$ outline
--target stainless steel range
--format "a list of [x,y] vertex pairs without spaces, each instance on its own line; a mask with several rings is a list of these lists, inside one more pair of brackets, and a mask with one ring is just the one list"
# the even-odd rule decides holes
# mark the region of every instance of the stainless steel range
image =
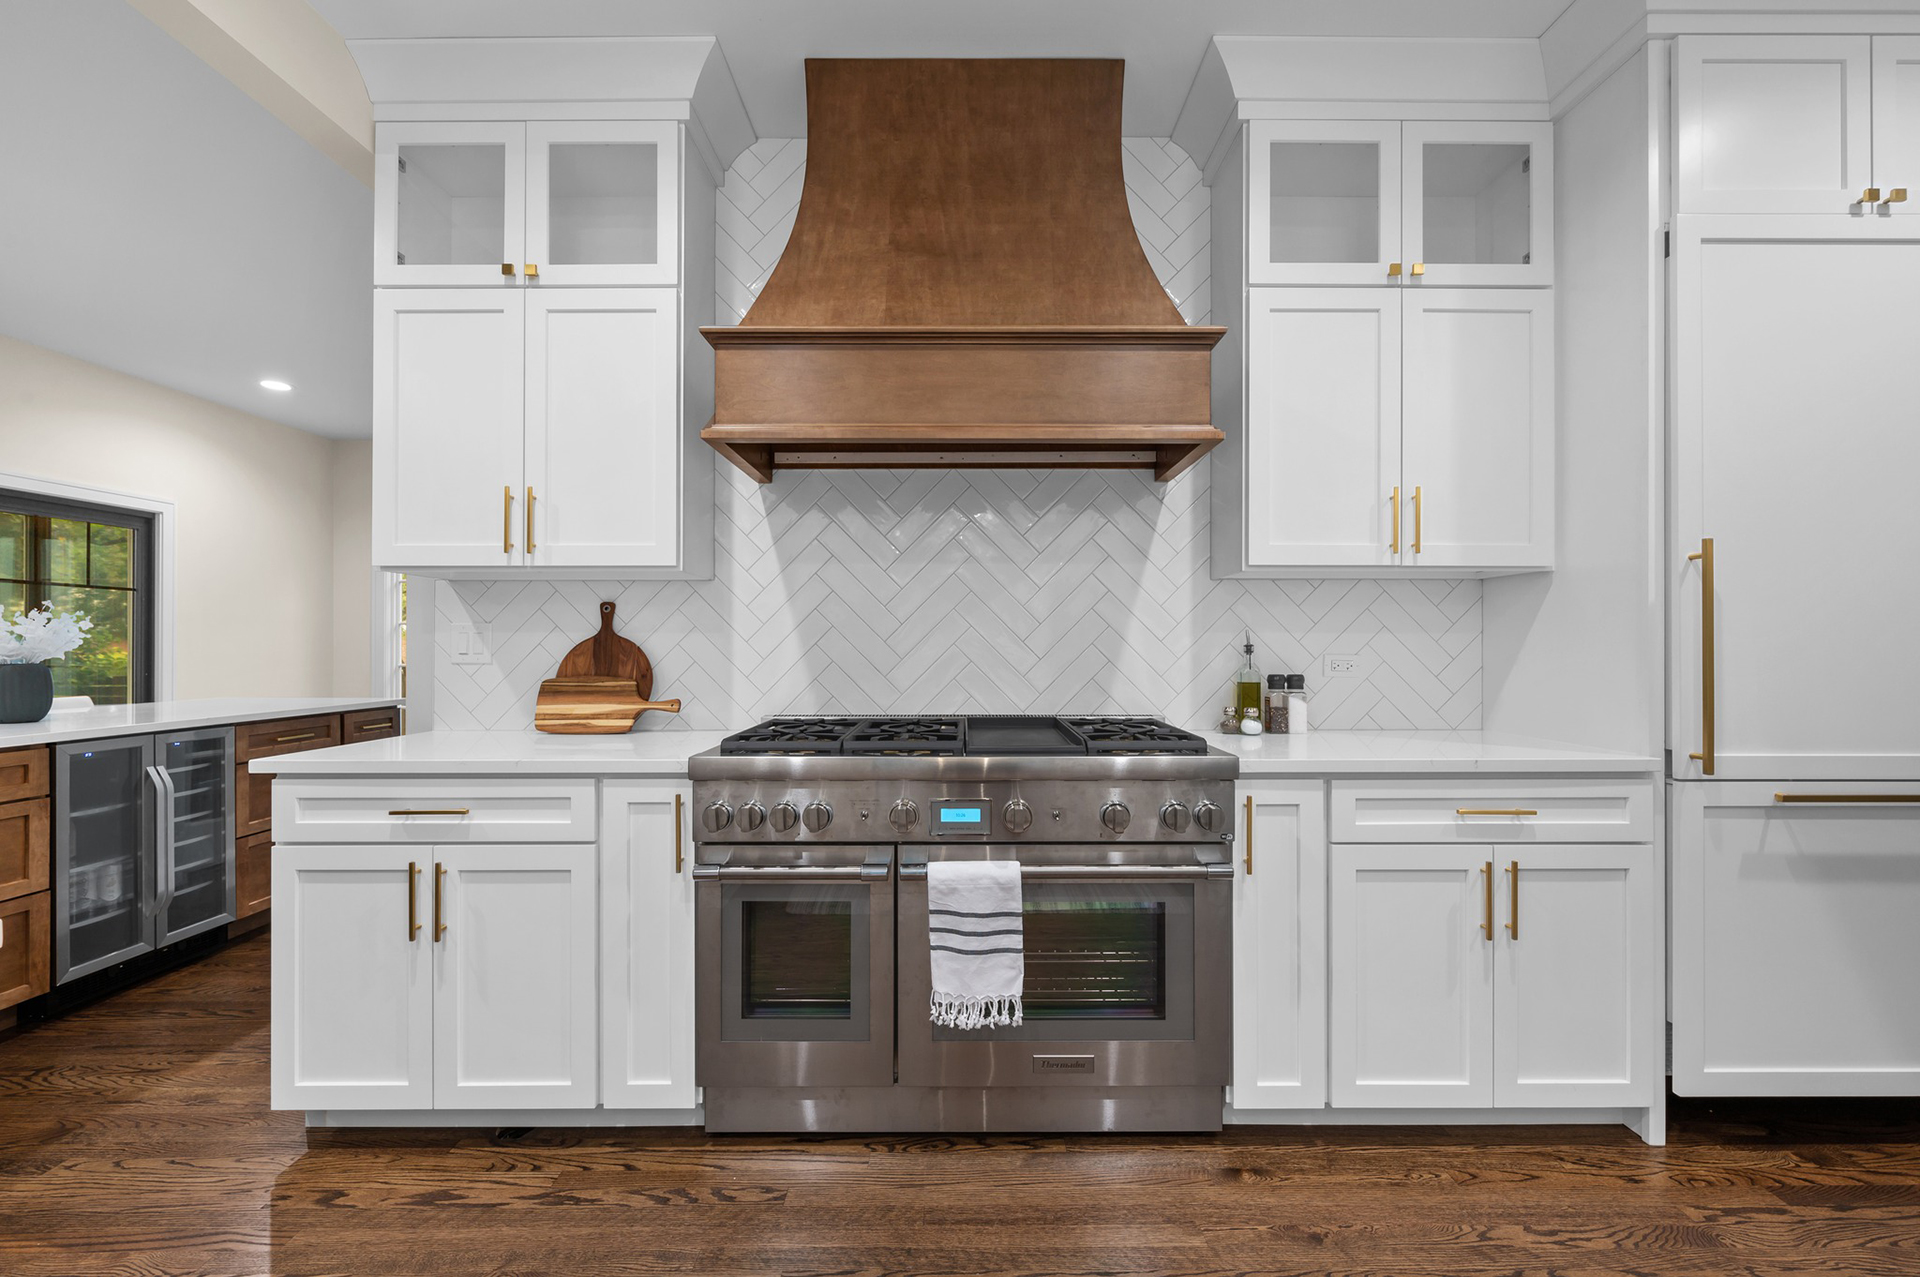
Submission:
[[[696,822],[699,1070],[709,1131],[1218,1130],[1230,1055],[1233,784],[1239,761],[1194,735],[1149,718],[964,717],[774,719],[691,759]],[[1018,859],[1022,867],[1026,983],[1022,1026],[984,1030],[941,1029],[930,1022],[927,863],[958,858]]]

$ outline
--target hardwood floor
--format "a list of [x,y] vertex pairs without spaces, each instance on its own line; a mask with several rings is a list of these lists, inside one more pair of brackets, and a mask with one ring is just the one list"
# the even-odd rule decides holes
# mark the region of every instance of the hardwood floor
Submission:
[[691,1131],[536,1132],[520,1136],[425,1132],[305,1134],[299,1115],[267,1111],[267,938],[261,934],[167,977],[0,1045],[0,1273],[10,1277],[153,1277],[160,1274],[486,1274],[913,1274],[1376,1274],[1400,1276],[1843,1274],[1861,1277],[1920,1274],[1920,1106],[1910,1102],[1716,1105],[1676,1102],[1669,1147],[1651,1150],[1619,1128],[1238,1128],[1218,1137],[710,1139]]

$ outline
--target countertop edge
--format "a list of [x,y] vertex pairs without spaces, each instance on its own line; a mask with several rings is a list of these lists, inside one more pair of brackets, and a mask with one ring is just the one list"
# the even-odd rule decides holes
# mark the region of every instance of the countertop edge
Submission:
[[[66,725],[58,713],[31,724],[0,724],[0,751],[130,736],[150,735],[215,726],[401,706],[405,701],[396,697],[362,698],[234,698],[260,700],[263,706],[252,710],[181,714],[144,722],[115,725]],[[76,716],[96,711],[75,711]],[[122,707],[95,707],[103,710]]]

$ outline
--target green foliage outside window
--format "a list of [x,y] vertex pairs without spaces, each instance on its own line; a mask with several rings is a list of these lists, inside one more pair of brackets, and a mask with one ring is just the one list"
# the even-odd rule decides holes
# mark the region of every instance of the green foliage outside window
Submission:
[[84,613],[95,623],[84,645],[61,660],[48,662],[56,695],[87,695],[99,704],[125,704],[135,699],[136,645],[143,640],[137,633],[138,535],[135,529],[102,523],[0,510],[0,608],[8,619],[45,601],[57,611]]

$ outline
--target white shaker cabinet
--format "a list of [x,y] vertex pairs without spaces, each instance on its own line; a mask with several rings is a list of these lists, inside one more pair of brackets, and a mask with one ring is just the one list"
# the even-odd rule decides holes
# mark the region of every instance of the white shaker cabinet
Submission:
[[1397,121],[1270,121],[1249,124],[1247,242],[1250,284],[1337,285],[1386,285],[1402,265],[1400,125]]
[[433,951],[430,916],[432,848],[281,844],[273,849],[271,1100],[273,1109],[428,1109],[434,1106]]
[[1886,202],[1877,207],[1903,218],[1920,213],[1920,35],[1873,36],[1872,58],[1873,164],[1874,182]]
[[698,1098],[694,1080],[695,1045],[694,902],[691,847],[685,823],[691,800],[691,788],[682,780],[604,782],[601,828],[601,1101],[606,1108],[692,1110]]
[[1692,35],[1676,40],[1675,68],[1678,163],[1676,210],[1681,213],[1836,214],[1860,211],[1861,196],[1874,184],[1877,121],[1873,121],[1873,37],[1865,35]]
[[1554,553],[1554,364],[1552,292],[1532,289],[1407,289],[1403,299],[1403,407],[1400,487],[1409,517],[1400,563],[1451,569],[1519,569],[1551,567]]
[[526,127],[519,122],[461,122],[381,123],[375,133],[375,284],[379,286],[517,286],[525,241],[526,179]]
[[1242,843],[1238,845],[1234,889],[1234,1048],[1229,1102],[1238,1112],[1319,1108],[1327,1101],[1326,856],[1325,790],[1323,782],[1243,782]]
[[1552,125],[1544,122],[1409,121],[1401,126],[1402,202],[1401,252],[1407,260],[1403,280],[1408,288],[1477,286],[1544,287],[1553,284],[1553,214]]
[[1920,784],[1781,781],[1673,785],[1672,895],[1673,1089],[1684,1095],[1920,1095],[1920,871]]
[[1493,1105],[1493,1028],[1492,851],[1484,847],[1366,845],[1335,847],[1329,863],[1330,1090],[1333,1107],[1484,1108]]
[[524,297],[516,291],[442,290],[377,290],[375,296],[373,447],[374,560],[385,567],[495,567],[519,564],[521,537],[514,523],[522,493],[524,438]]

